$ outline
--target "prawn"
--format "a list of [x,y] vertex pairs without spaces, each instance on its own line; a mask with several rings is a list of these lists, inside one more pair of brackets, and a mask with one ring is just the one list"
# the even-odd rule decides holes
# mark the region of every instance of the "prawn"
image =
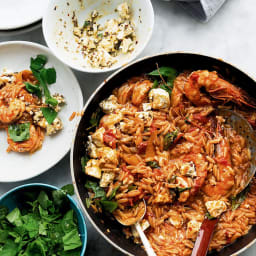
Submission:
[[225,80],[220,78],[216,71],[210,72],[206,70],[197,70],[199,71],[192,72],[189,77],[187,82],[184,87],[184,92],[186,96],[191,102],[197,106],[207,105],[211,104],[211,100],[200,91],[201,88],[205,88],[205,89],[214,99],[221,100],[226,102],[231,101],[241,106],[243,104],[249,107],[256,108],[256,106],[253,102],[252,104],[248,103],[248,99],[241,89],[233,85]]
[[[204,186],[203,190],[209,197],[221,195],[222,196],[226,195],[232,188],[235,182],[234,176],[234,172],[231,166],[231,150],[229,142],[227,138],[221,137],[220,143],[216,145],[216,154],[215,161],[216,161],[219,172],[219,176],[217,180],[216,185],[208,184]],[[217,123],[217,128],[219,131],[219,126]]]
[[33,125],[31,123],[30,128],[30,137],[28,140],[20,142],[14,142],[10,137],[7,128],[7,141],[9,145],[7,152],[13,151],[22,153],[27,152],[32,153],[41,148],[43,141],[44,137],[44,133],[40,127],[37,127],[37,128]]
[[7,106],[2,99],[1,101],[0,99],[0,122],[6,124],[8,124],[19,119],[23,114],[25,110],[25,103],[22,101],[18,99],[13,99],[15,100],[11,100]]
[[133,90],[132,99],[132,103],[135,105],[140,105],[147,96],[147,95],[153,84],[152,82],[148,80],[143,80],[145,81],[140,81],[136,83]]

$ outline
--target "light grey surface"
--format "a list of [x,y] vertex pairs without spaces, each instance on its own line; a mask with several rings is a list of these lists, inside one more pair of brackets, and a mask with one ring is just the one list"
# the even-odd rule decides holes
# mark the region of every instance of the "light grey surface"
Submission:
[[[185,51],[205,54],[220,58],[237,66],[254,77],[256,77],[256,68],[255,70],[256,54],[255,48],[256,42],[256,35],[255,31],[256,17],[255,13],[256,4],[255,0],[232,0],[227,1],[216,15],[209,23],[203,24],[196,21],[181,9],[174,2],[165,2],[157,0],[152,1],[155,13],[155,26],[152,39],[140,57],[157,53],[171,51]],[[14,187],[25,183],[40,182],[51,184],[61,187],[63,185],[71,182],[69,164],[69,157],[68,155],[54,167],[45,173],[35,178],[22,182],[5,184],[0,182],[0,195]],[[117,256],[122,254],[105,242],[91,226],[87,221],[88,227],[88,245],[86,255],[90,256],[107,255]],[[109,74],[90,74],[75,72],[81,86],[85,101],[96,88]],[[0,42],[11,40],[25,40],[45,44],[43,37],[41,28],[37,28],[36,30],[23,33],[9,35],[0,32]],[[240,255],[247,256],[252,256],[256,254],[256,244]],[[7,172],[3,166],[0,166],[0,172]],[[27,166],[21,166],[20,171],[24,170]]]

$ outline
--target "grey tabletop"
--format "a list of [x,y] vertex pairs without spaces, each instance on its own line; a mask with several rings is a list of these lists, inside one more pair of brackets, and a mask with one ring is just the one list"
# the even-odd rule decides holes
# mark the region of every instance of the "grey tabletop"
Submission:
[[[199,22],[195,20],[181,9],[175,3],[156,0],[152,0],[155,14],[155,26],[151,40],[146,48],[143,52],[140,57],[162,52],[181,51],[200,53],[217,57],[232,63],[251,75],[252,77],[256,77],[256,71],[255,67],[256,57],[255,44],[256,46],[256,35],[255,31],[256,17],[255,13],[256,4],[255,0],[239,0],[227,1],[214,18],[209,22],[205,24]],[[51,184],[60,187],[71,182],[70,168],[69,163],[69,153],[57,164],[52,168],[43,174],[32,179],[21,182],[13,183],[0,183],[0,196],[12,188],[22,184],[34,182],[41,182]],[[106,242],[94,229],[87,220],[88,234],[88,244],[86,254],[87,256],[108,255],[116,256],[122,254]],[[22,40],[35,42],[45,45],[45,41],[43,37],[41,26],[37,24],[34,29],[26,29],[25,31],[7,32],[0,31],[0,42],[15,40]],[[73,71],[78,79],[83,92],[85,102],[91,94],[97,87],[110,73],[98,74],[90,74]],[[247,256],[252,256],[256,254],[256,245],[255,244],[240,255]],[[0,171],[6,171],[2,165]]]

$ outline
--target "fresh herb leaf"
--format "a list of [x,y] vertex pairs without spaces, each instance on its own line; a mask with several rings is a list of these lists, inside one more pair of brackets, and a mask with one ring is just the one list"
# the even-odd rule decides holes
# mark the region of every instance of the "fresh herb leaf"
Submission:
[[101,109],[99,107],[91,116],[90,122],[89,120],[91,126],[85,130],[89,130],[93,128],[98,126],[99,125],[100,119],[102,115]]
[[92,202],[91,198],[86,198],[85,201],[87,209],[88,208],[89,208]]
[[177,72],[176,70],[170,67],[168,67],[162,66],[164,67],[160,67],[160,68],[153,71],[149,73],[149,75],[154,76],[159,76],[159,72],[162,76],[170,78],[171,77],[176,77],[178,73]]
[[102,205],[103,209],[111,213],[118,207],[118,203],[113,201],[103,200],[101,200],[100,203]]
[[156,161],[150,161],[146,162],[146,165],[149,166],[154,169],[160,168],[160,167]]
[[90,159],[89,160],[88,156],[85,156],[81,157],[81,164],[84,171],[85,169],[85,167],[87,163]]
[[182,193],[183,192],[191,189],[191,187],[181,188],[179,187],[177,188],[179,193]]
[[246,188],[234,197],[231,198],[231,206],[232,210],[236,210],[242,203],[246,198],[247,195],[250,190],[250,183]]
[[94,182],[87,180],[86,184],[85,185],[86,188],[88,189],[92,189],[94,193],[94,198],[99,198],[104,197],[106,193],[105,193],[104,189],[99,186],[96,182]]
[[64,186],[60,189],[66,192],[65,193],[69,194],[71,196],[75,195],[74,194],[74,188],[73,184],[68,184]]
[[67,251],[75,249],[82,246],[82,244],[78,231],[75,229],[66,234],[65,235],[63,238],[64,251]]
[[117,191],[120,187],[122,185],[120,185],[116,186],[115,188],[113,188],[111,193],[109,197],[110,201],[111,200],[115,197]]
[[186,124],[190,124],[189,117],[191,116],[189,115],[185,117],[185,122]]
[[40,109],[42,112],[45,118],[48,123],[48,124],[52,124],[56,117],[57,117],[57,113],[54,109],[47,107],[41,107]]
[[172,183],[176,181],[177,176],[175,175],[174,175],[167,181],[170,183]]
[[8,126],[8,133],[11,139],[15,142],[21,142],[29,139],[30,137],[30,123],[23,123],[19,124],[12,124]]
[[159,82],[156,80],[154,80],[153,85],[151,89],[154,89],[158,87],[159,86]]
[[36,96],[40,98],[42,97],[42,93],[41,88],[37,85],[32,84],[28,82],[25,82],[26,90],[31,93],[36,95]]
[[10,212],[6,217],[7,220],[11,223],[16,226],[20,226],[22,225],[21,214],[20,210],[17,208],[16,208]]
[[209,221],[210,220],[215,219],[215,217],[211,216],[209,212],[208,211],[205,215]]
[[44,66],[47,62],[47,57],[44,55],[37,55],[37,57],[35,59],[31,58],[30,64],[30,68],[33,72],[33,70],[37,70],[37,71],[43,68]]
[[67,207],[69,203],[69,201],[64,191],[60,190],[54,190],[52,193],[53,201],[56,206],[60,208],[67,208]]
[[56,72],[55,68],[49,68],[47,69],[46,70],[46,80],[49,85],[54,84],[52,83],[56,83]]
[[52,201],[50,201],[48,196],[46,192],[44,191],[40,191],[40,192],[37,199],[38,202],[41,207],[46,210],[51,204],[52,206]]
[[164,150],[168,150],[176,138],[179,132],[178,130],[175,130],[170,133],[167,133],[164,138]]
[[103,37],[103,33],[99,33],[97,36],[101,38]]
[[137,189],[137,186],[133,185],[129,185],[128,187],[128,191],[134,190]]
[[8,208],[4,206],[0,206],[0,220],[2,220],[7,216],[9,212]]

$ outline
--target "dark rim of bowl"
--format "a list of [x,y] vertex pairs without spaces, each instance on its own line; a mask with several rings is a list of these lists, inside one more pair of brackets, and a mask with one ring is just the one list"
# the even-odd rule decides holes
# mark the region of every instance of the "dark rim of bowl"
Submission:
[[[105,86],[108,82],[110,80],[118,74],[127,68],[140,62],[144,61],[148,59],[159,57],[166,55],[184,54],[193,56],[194,55],[209,58],[218,62],[223,62],[223,63],[232,67],[242,73],[256,83],[256,80],[246,73],[234,65],[228,62],[218,58],[208,55],[197,53],[178,51],[174,52],[170,52],[160,53],[144,57],[134,61],[124,66],[116,71],[105,79],[94,91],[86,102],[82,112],[83,114],[85,111],[91,103],[91,102],[100,89]],[[73,161],[74,147],[76,139],[77,132],[83,116],[80,116],[77,121],[77,125],[73,137],[70,154],[70,167],[72,180],[74,185],[75,193],[76,194],[81,207],[86,216],[89,220],[92,225],[103,238],[114,247],[126,255],[133,256],[137,256],[128,252],[122,248],[117,244],[111,240],[108,236],[103,233],[93,220],[87,211],[84,205],[80,196],[75,178],[75,175]],[[256,241],[256,236],[253,240],[244,247],[238,251],[229,256],[235,256],[240,254],[253,245]]]

